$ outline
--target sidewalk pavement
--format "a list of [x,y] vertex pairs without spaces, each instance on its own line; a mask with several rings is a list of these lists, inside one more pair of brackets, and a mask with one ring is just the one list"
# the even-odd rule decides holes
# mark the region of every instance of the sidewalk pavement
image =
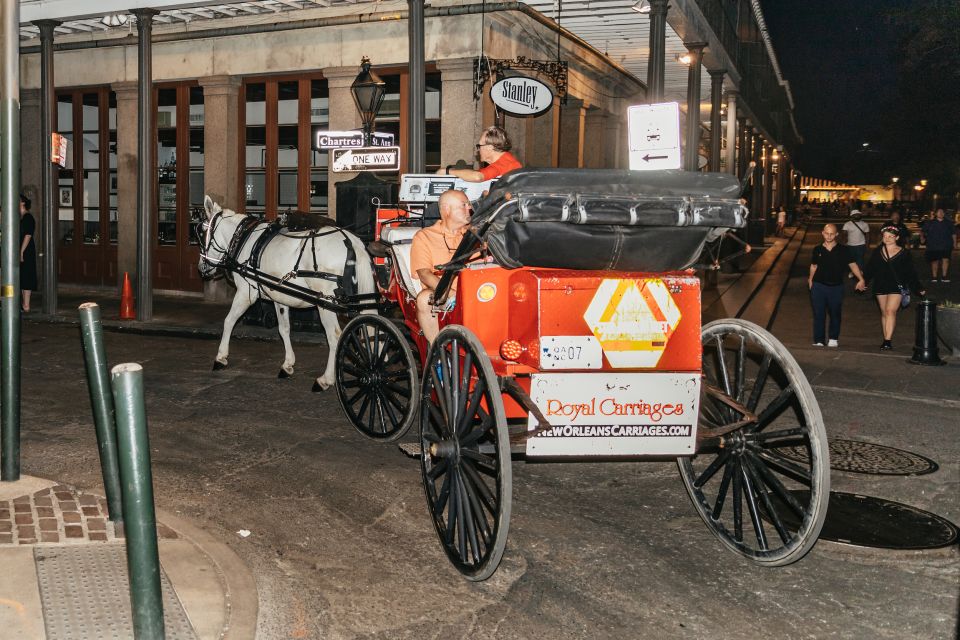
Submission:
[[[117,528],[107,517],[106,499],[42,478],[23,476],[17,481],[0,483],[0,608],[0,635],[7,640],[63,640],[71,638],[133,638],[122,526]],[[247,640],[255,637],[258,601],[254,578],[244,563],[227,546],[173,514],[157,512],[157,525],[164,599],[166,638]]]

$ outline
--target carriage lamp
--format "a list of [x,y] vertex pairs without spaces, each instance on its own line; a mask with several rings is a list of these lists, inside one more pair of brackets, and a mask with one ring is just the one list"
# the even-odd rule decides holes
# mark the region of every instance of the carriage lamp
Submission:
[[497,286],[493,283],[483,283],[477,290],[477,297],[480,302],[488,302],[494,299],[497,293]]
[[519,341],[512,339],[507,339],[501,343],[499,351],[502,358],[508,361],[515,361],[519,359],[523,352],[523,348]]
[[369,58],[363,56],[361,64],[361,71],[351,85],[351,91],[362,120],[365,146],[370,146],[371,142],[375,119],[381,107],[385,94],[385,82],[370,70],[371,64]]

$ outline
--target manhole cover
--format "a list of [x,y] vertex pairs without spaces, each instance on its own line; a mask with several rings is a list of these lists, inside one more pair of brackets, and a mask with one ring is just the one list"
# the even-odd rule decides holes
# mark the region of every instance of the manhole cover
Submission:
[[[835,470],[874,475],[898,475],[911,476],[929,474],[938,470],[938,464],[929,458],[904,450],[866,442],[841,439],[829,440],[829,449],[831,468]],[[777,453],[785,458],[802,463],[809,463],[809,456],[806,448],[802,446],[776,448]]]
[[398,447],[405,455],[411,458],[419,458],[421,455],[421,445],[418,443],[414,443],[408,442],[399,444]]
[[[904,550],[934,549],[956,544],[958,539],[958,529],[953,523],[932,513],[907,505],[874,497],[840,492],[831,492],[825,521],[819,539],[863,547]],[[797,531],[799,524],[794,513],[772,493],[777,511],[788,530]],[[792,491],[804,505],[808,499],[809,492],[805,490]]]

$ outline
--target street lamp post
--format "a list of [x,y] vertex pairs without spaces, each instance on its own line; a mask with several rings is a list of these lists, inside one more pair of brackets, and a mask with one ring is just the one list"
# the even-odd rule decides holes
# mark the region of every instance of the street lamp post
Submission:
[[371,146],[375,120],[380,109],[385,95],[385,83],[375,73],[370,70],[371,65],[368,57],[364,56],[361,63],[361,71],[351,85],[351,91],[362,120],[365,146]]

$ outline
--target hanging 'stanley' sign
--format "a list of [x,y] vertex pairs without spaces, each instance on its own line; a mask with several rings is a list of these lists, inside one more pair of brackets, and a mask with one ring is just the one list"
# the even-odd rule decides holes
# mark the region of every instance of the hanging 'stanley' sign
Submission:
[[516,76],[499,80],[491,87],[490,96],[495,105],[505,112],[518,116],[537,115],[550,109],[553,103],[553,93],[547,85],[537,80],[521,76]]

